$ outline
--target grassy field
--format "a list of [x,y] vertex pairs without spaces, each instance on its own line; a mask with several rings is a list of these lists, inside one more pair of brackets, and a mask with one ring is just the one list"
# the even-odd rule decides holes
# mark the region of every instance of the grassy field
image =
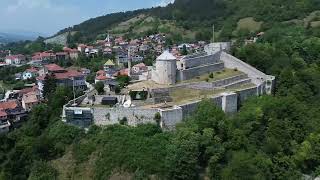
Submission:
[[122,36],[130,32],[134,35],[140,35],[140,34],[151,30],[154,28],[158,28],[159,32],[169,34],[177,34],[181,35],[183,39],[188,40],[194,40],[195,38],[195,32],[189,31],[191,30],[186,30],[182,27],[178,27],[174,21],[162,20],[159,19],[151,16],[147,16],[142,14],[119,24],[110,29],[110,33],[115,36]]
[[213,78],[209,78],[210,73],[199,76],[196,78],[181,82],[184,83],[200,82],[208,80],[208,82],[211,82],[221,80],[230,77],[236,76],[244,73],[240,71],[231,69],[225,69],[222,71],[214,72],[213,74]]
[[263,23],[264,22],[259,22],[255,21],[253,17],[248,17],[246,18],[240,19],[238,22],[237,26],[237,30],[246,29],[252,32],[254,32],[260,30],[261,26]]
[[172,97],[173,101],[172,103],[175,105],[180,104],[191,102],[197,100],[199,100],[212,97],[213,96],[226,91],[227,90],[222,89],[210,90],[199,90],[187,88],[178,88],[171,92],[170,95]]

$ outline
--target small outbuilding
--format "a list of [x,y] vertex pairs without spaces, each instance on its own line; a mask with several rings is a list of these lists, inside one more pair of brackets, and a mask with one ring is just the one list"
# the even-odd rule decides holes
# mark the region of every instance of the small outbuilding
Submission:
[[117,104],[118,102],[118,101],[117,97],[103,97],[101,103],[102,105],[106,105],[113,106]]

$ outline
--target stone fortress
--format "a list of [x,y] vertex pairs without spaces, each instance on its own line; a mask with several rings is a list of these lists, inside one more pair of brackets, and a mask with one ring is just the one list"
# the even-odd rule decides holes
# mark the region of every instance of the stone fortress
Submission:
[[[134,126],[145,123],[160,123],[161,127],[165,129],[174,129],[175,125],[191,114],[195,111],[198,103],[204,98],[212,100],[216,105],[220,107],[227,113],[236,113],[241,103],[251,96],[259,96],[265,94],[272,94],[275,82],[275,77],[267,75],[244,62],[229,54],[230,47],[230,43],[211,43],[205,47],[205,52],[188,55],[179,60],[167,51],[163,52],[156,60],[155,66],[150,68],[145,78],[131,83],[126,89],[124,95],[117,95],[111,96],[118,102],[112,106],[106,106],[100,105],[104,97],[94,96],[94,91],[89,92],[83,96],[72,101],[64,106],[62,118],[67,123],[83,127],[87,127],[93,123],[97,125],[108,125],[117,124],[124,121],[129,125]],[[158,112],[161,116],[161,120],[156,121],[155,116]]]

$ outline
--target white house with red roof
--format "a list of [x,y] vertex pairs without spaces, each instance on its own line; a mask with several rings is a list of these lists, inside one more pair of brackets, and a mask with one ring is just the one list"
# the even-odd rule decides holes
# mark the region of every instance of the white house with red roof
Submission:
[[26,57],[24,55],[20,54],[16,55],[10,55],[5,57],[5,60],[6,64],[11,65],[19,65],[23,63],[25,60],[26,62]]

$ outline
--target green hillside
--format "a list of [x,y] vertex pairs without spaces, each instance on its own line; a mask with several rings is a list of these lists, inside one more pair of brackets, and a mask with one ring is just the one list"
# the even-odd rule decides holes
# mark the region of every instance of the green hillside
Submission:
[[[169,24],[180,31],[177,32],[185,32],[186,37],[181,40],[192,40],[199,39],[203,40],[211,36],[211,28],[214,23],[216,28],[221,31],[220,35],[220,39],[227,39],[234,36],[233,31],[238,30],[238,25],[243,23],[243,18],[251,17],[250,21],[259,22],[258,27],[253,28],[254,31],[267,29],[277,23],[295,20],[302,20],[312,12],[320,8],[320,3],[316,0],[283,0],[285,1],[272,0],[266,1],[256,0],[176,0],[175,3],[171,4],[166,7],[161,7],[107,15],[91,19],[73,27],[62,30],[58,34],[71,31],[75,31],[79,32],[76,41],[89,42],[105,35],[108,30],[117,35],[128,35],[128,37],[134,37],[140,33],[148,34],[163,31],[164,27]],[[317,26],[318,20],[311,21],[311,26]],[[169,30],[168,34],[173,34]]]

